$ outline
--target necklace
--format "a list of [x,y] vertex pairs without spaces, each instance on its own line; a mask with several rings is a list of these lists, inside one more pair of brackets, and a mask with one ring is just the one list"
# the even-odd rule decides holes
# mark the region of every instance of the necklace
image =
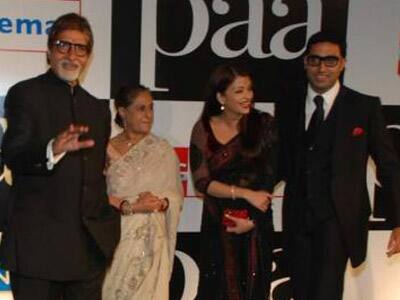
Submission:
[[129,147],[134,146],[132,145],[136,144],[136,141],[133,141],[125,131],[122,135],[123,137],[123,141],[121,141]]
[[123,140],[122,142],[128,146],[129,147],[130,147],[138,143],[143,137],[141,136],[130,137],[129,134],[124,131],[122,134]]

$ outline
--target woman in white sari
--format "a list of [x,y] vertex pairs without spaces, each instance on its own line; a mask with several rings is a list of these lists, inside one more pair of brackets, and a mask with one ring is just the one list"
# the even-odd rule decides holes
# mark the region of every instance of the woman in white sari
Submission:
[[116,251],[111,265],[106,275],[103,287],[103,300],[158,300],[169,299],[169,282],[172,270],[175,249],[177,228],[183,200],[178,161],[173,149],[167,141],[150,133],[153,121],[153,99],[148,89],[142,86],[133,88],[122,88],[115,100],[117,112],[116,123],[123,128],[123,132],[111,139],[107,150],[109,165],[106,171],[110,203],[119,209],[122,215],[121,224],[121,239]]

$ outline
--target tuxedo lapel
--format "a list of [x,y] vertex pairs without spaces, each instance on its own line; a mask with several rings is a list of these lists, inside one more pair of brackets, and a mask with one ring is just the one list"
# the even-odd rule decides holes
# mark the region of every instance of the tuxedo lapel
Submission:
[[297,94],[295,101],[295,105],[296,109],[295,108],[293,117],[295,121],[292,123],[296,125],[296,130],[293,134],[293,138],[294,142],[292,145],[295,154],[293,158],[296,166],[295,171],[298,176],[301,171],[301,167],[303,158],[304,146],[306,136],[305,125],[305,114],[306,92],[306,88],[301,88]]
[[299,94],[298,98],[296,102],[297,106],[296,113],[296,118],[297,124],[296,128],[298,129],[296,133],[296,140],[298,145],[302,145],[303,142],[305,137],[305,112],[306,106],[305,108],[306,100],[306,92],[307,92],[305,88],[303,88]]

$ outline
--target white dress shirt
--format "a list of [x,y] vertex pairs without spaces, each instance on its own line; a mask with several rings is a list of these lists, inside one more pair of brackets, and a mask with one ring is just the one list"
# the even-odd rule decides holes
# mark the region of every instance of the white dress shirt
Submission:
[[47,167],[48,170],[52,170],[54,166],[55,165],[65,156],[66,152],[64,152],[55,156],[54,155],[52,148],[54,141],[54,139],[52,139],[48,144],[46,149]]
[[312,86],[308,85],[307,92],[305,108],[305,128],[307,129],[313,113],[316,108],[316,106],[313,100],[315,96],[319,95],[323,97],[324,120],[326,119],[330,111],[339,92],[340,86],[340,85],[339,81],[337,81],[332,88],[325,92],[326,93],[320,94],[316,93],[311,87]]

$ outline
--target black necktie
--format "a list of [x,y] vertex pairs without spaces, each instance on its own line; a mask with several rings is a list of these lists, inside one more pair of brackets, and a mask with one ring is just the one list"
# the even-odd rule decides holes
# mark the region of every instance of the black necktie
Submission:
[[316,107],[311,117],[311,118],[307,131],[307,142],[309,147],[312,147],[315,141],[315,139],[321,126],[324,119],[323,98],[322,96],[318,95],[313,99],[313,100],[316,106]]

